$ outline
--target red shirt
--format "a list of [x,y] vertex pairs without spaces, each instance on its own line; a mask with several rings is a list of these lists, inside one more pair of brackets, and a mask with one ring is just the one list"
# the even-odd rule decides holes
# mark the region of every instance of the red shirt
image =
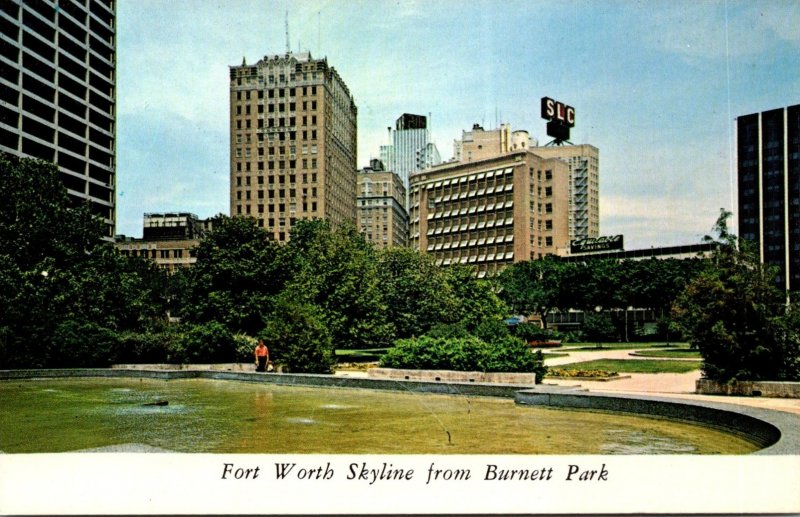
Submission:
[[263,345],[260,345],[256,347],[255,352],[257,357],[263,357],[268,356],[269,352],[267,347]]

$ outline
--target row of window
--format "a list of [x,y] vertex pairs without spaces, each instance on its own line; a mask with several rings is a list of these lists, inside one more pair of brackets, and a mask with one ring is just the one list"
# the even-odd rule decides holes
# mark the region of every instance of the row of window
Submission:
[[[290,97],[296,97],[297,91],[297,87],[292,87],[290,88],[279,88],[266,90],[266,98],[270,99]],[[253,93],[253,99],[263,100],[265,97],[265,90],[240,90],[236,92],[236,98],[238,101],[245,100],[251,100],[251,93]],[[301,95],[305,96],[310,93],[314,97],[317,93],[317,87],[312,85],[313,86],[303,86],[301,89]]]
[[[283,185],[288,183],[292,189],[294,187],[297,175],[293,174],[279,174],[277,177],[277,184]],[[244,186],[248,187],[252,186],[252,181],[253,176],[236,176],[236,186],[240,187]],[[309,174],[303,173],[301,177],[303,185],[309,183],[309,177],[312,183],[317,183],[317,173],[313,173]],[[268,185],[274,185],[276,182],[276,176],[271,173],[267,177],[266,175]],[[265,185],[265,176],[260,175],[255,177],[258,185]],[[244,177],[244,182],[242,181]]]

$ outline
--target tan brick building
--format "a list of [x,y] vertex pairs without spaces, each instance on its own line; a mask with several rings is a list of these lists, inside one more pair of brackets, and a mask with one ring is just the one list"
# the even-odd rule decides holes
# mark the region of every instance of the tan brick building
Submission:
[[495,272],[514,262],[538,258],[548,254],[565,254],[568,249],[569,168],[562,160],[545,159],[529,151],[516,151],[494,157],[468,162],[451,162],[411,176],[410,194],[410,242],[412,247],[434,255],[438,264],[447,265],[457,263],[475,265],[480,277]]
[[366,167],[359,172],[358,179],[358,229],[365,237],[369,241],[379,248],[408,245],[408,215],[405,207],[406,191],[401,178],[395,172],[384,171],[380,160],[373,160],[370,167]]
[[212,229],[214,219],[200,220],[194,214],[182,212],[171,213],[145,213],[143,220],[143,237],[139,239],[122,236],[116,236],[115,245],[122,254],[128,256],[136,256],[151,259],[160,267],[172,273],[179,268],[188,267],[196,262],[196,256],[194,250],[199,244],[203,236]]
[[595,238],[599,236],[599,149],[588,144],[570,145],[535,147],[531,149],[534,153],[546,158],[557,158],[567,163],[570,169],[569,192],[570,197],[569,222],[570,240],[585,238]]
[[253,65],[230,66],[230,214],[254,217],[280,243],[289,239],[289,231],[298,219],[325,218],[335,226],[356,221],[356,189],[357,109],[348,88],[335,69],[327,64],[327,59],[313,59],[309,53],[288,53],[283,55],[266,56]]

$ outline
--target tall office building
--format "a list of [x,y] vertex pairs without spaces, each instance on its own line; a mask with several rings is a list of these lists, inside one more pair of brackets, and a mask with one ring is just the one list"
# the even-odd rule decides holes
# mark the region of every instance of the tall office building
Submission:
[[381,160],[388,170],[399,175],[404,185],[408,189],[411,174],[431,167],[441,163],[441,158],[437,148],[431,140],[430,131],[427,124],[427,117],[420,115],[406,114],[396,119],[394,131],[388,127],[391,144],[380,147]]
[[737,117],[738,219],[740,236],[756,244],[762,262],[775,266],[780,270],[776,282],[781,288],[792,291],[800,291],[800,104],[782,108]]
[[560,145],[537,147],[530,149],[534,153],[545,158],[557,158],[567,163],[570,171],[569,184],[569,233],[570,241],[578,239],[594,238],[599,236],[599,149],[588,144],[578,145]]
[[56,163],[62,180],[75,204],[88,202],[93,212],[104,220],[108,239],[113,238],[115,225],[115,133],[116,79],[115,2],[111,0],[39,0],[30,2],[18,0],[2,0],[0,6],[0,150],[19,156],[37,158]]
[[512,131],[509,124],[502,124],[499,129],[487,130],[475,123],[471,131],[464,131],[461,140],[454,141],[454,160],[461,162],[468,163],[523,150],[528,150],[543,158],[554,158],[559,159],[568,165],[569,204],[568,209],[569,240],[599,237],[599,149],[589,144],[553,146],[538,146],[536,140],[530,137],[527,131],[521,130]]
[[310,53],[289,53],[282,55],[266,56],[253,65],[230,66],[230,214],[254,217],[279,242],[287,241],[292,227],[298,219],[325,218],[335,226],[346,223],[356,224],[356,190],[357,108],[347,86],[334,68],[329,66],[326,59],[313,59]]
[[365,237],[367,241],[372,242],[377,248],[384,248],[394,246],[408,246],[408,216],[405,208],[406,198],[406,189],[398,175],[390,171],[385,171],[381,160],[371,160],[370,167],[363,168],[358,174],[358,208],[359,212],[358,229]]
[[526,149],[469,162],[450,162],[411,176],[410,241],[412,248],[435,255],[437,264],[445,266],[458,263],[476,266],[479,277],[496,272],[510,263],[540,258],[548,254],[566,254],[569,246],[568,229],[568,167],[562,160],[543,158]]

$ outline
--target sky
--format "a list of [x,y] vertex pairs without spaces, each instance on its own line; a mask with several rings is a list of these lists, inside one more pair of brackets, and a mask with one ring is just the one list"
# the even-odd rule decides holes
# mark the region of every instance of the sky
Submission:
[[358,167],[366,166],[388,140],[387,130],[402,113],[428,114],[432,137],[444,160],[453,156],[453,142],[477,123],[490,130],[506,122],[514,130],[526,130],[542,144],[549,142],[540,113],[540,98],[548,96],[576,108],[576,122],[570,141],[595,145],[600,151],[600,235],[624,234],[626,250],[697,243],[710,231],[722,207],[735,213],[735,117],[800,103],[800,2],[792,0],[747,1],[727,0],[566,0],[562,1],[500,0],[348,0],[118,0],[117,13],[117,233],[140,237],[144,212],[188,211],[204,218],[229,211],[229,67],[287,51],[286,18],[291,52],[310,51],[314,58],[326,57],[347,84],[358,108]]

